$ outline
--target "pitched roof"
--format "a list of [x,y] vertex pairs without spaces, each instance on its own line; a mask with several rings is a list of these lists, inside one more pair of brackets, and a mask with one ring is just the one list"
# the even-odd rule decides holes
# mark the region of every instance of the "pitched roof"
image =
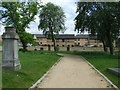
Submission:
[[75,38],[74,34],[58,34],[60,35],[56,36],[56,38],[65,39],[74,39]]
[[41,34],[33,34],[36,35],[37,38],[45,38],[45,35]]
[[89,35],[79,34],[80,35],[76,35],[76,38],[89,38]]
[[[96,39],[98,37],[94,36],[96,37],[90,37],[90,36],[86,34],[87,35],[83,34],[80,34],[75,36],[74,34],[60,34],[55,37],[58,39],[78,39],[83,38],[88,39],[88,38],[92,39]],[[33,34],[36,35],[37,38],[45,38],[45,35],[41,34]]]

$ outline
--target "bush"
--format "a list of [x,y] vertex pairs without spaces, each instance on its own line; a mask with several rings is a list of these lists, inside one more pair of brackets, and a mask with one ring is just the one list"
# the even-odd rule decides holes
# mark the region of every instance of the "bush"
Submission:
[[27,49],[23,49],[21,48],[18,50],[24,52],[29,51]]
[[59,51],[60,47],[59,49],[59,46],[56,46],[56,51]]

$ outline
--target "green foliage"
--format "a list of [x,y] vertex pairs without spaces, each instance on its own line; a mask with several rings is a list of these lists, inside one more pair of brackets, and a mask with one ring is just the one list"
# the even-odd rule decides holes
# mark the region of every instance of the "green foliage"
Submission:
[[33,44],[34,46],[35,42],[35,38],[34,40],[33,35],[24,31],[25,32],[19,32],[19,36],[21,40],[21,42],[24,42],[22,43],[24,48],[22,49],[25,49],[25,51],[28,43],[31,44]]
[[56,46],[56,51],[59,51],[60,47],[59,49],[59,46]]
[[25,34],[25,29],[28,28],[29,28],[29,26],[30,22],[35,20],[35,14],[36,16],[38,12],[41,7],[38,2],[2,2],[2,7],[4,8],[2,14],[3,23],[5,23],[7,25],[11,25],[15,27],[17,31],[17,33],[18,33],[22,43],[23,45],[24,43],[23,48],[26,49],[26,45],[27,43],[31,43],[33,41],[29,41],[33,39],[31,38],[30,34],[26,33]]
[[75,19],[75,30],[81,31],[82,32],[87,31],[93,36],[97,35],[98,39],[102,40],[103,41],[107,44],[109,45],[111,53],[113,51],[112,42],[116,39],[117,39],[120,33],[120,13],[119,15],[120,11],[119,10],[120,6],[120,2],[103,2],[105,3],[97,2],[92,2],[94,3],[87,2],[83,2],[85,3],[78,2],[77,7],[77,12],[78,14]]
[[65,30],[64,21],[65,23],[65,16],[63,11],[61,7],[58,6],[51,3],[47,3],[42,9],[40,12],[39,18],[40,16],[40,23],[38,27],[38,28],[42,30],[44,34],[48,33],[45,31],[49,30],[51,32],[52,29],[52,32],[57,33],[58,33],[62,30]]

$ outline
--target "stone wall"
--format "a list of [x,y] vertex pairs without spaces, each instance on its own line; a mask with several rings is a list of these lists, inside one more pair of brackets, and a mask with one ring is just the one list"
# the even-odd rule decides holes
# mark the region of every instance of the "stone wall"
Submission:
[[[70,51],[104,51],[103,47],[70,47]],[[39,46],[35,46],[37,47],[31,46],[33,47],[29,47],[26,49],[30,50],[34,50],[35,49],[40,50],[40,48],[43,48],[43,50],[48,50],[48,46],[41,46],[43,47]],[[59,47],[59,51],[67,51],[67,47]],[[115,48],[115,51],[119,51],[118,48]],[[52,52],[54,49],[54,47],[51,47]],[[20,48],[21,48],[21,47],[20,46]],[[108,50],[109,50],[109,49],[108,48]]]

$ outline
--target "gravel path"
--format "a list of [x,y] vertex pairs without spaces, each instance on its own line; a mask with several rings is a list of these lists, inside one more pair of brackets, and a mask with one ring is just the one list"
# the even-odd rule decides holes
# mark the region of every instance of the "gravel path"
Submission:
[[[101,76],[84,61],[80,56],[74,55],[70,55],[64,54],[64,56],[53,69],[51,69],[49,73],[37,87],[40,88],[106,88],[110,87],[110,84]],[[61,55],[63,55],[62,53]]]

